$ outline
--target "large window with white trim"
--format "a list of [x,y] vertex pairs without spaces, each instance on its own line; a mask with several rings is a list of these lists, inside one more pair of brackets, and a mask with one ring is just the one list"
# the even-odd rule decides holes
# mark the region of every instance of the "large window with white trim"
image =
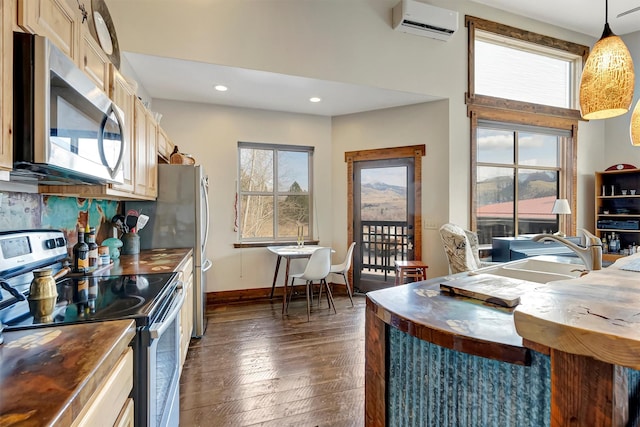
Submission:
[[295,241],[300,231],[307,240],[312,234],[312,181],[313,147],[238,142],[239,167],[238,186],[239,197],[237,207],[240,241],[245,242],[276,241]]

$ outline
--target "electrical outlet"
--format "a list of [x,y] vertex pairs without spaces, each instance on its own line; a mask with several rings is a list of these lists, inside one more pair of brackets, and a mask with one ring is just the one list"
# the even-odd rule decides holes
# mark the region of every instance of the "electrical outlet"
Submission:
[[438,223],[435,220],[431,219],[425,219],[424,222],[424,228],[430,230],[436,230],[440,227],[438,227]]

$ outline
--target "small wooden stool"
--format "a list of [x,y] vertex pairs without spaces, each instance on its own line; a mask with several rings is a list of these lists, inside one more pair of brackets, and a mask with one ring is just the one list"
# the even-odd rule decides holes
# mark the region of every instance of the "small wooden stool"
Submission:
[[429,267],[420,260],[405,261],[401,260],[396,260],[395,263],[395,285],[404,284],[406,278],[416,279],[412,281],[426,280],[427,278],[426,269]]

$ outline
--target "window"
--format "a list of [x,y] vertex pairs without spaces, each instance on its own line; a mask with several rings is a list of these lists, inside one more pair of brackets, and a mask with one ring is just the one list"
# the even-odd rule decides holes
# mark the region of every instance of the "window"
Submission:
[[469,29],[469,89],[466,97],[471,124],[472,176],[471,228],[478,232],[481,244],[491,243],[491,238],[559,231],[572,235],[576,226],[571,215],[556,216],[550,212],[556,198],[567,198],[575,212],[576,154],[576,130],[580,115],[576,98],[581,66],[588,53],[587,47],[468,16],[465,23]]
[[313,147],[289,146],[238,142],[239,158],[239,194],[238,209],[240,241],[295,241],[300,225],[304,231],[305,238],[312,236],[312,169]]
[[559,227],[558,220],[551,210],[554,203],[561,193],[561,177],[563,170],[565,147],[571,141],[570,132],[519,125],[509,125],[486,121],[479,121],[476,130],[476,208],[475,212],[477,232],[482,243],[491,243],[491,237],[513,236],[521,234],[534,234],[557,231]]
[[578,80],[573,78],[576,69],[580,68],[581,56],[547,49],[531,43],[519,42],[477,30],[474,44],[475,56],[475,93],[501,98],[565,108],[573,108],[577,105],[575,96],[577,92],[574,83]]

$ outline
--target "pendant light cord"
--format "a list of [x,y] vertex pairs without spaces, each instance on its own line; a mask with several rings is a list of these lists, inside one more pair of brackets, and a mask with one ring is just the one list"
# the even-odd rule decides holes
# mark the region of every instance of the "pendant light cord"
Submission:
[[608,21],[608,0],[605,0],[605,24],[604,29],[602,35],[600,39],[603,39],[610,36],[615,35],[610,28]]

